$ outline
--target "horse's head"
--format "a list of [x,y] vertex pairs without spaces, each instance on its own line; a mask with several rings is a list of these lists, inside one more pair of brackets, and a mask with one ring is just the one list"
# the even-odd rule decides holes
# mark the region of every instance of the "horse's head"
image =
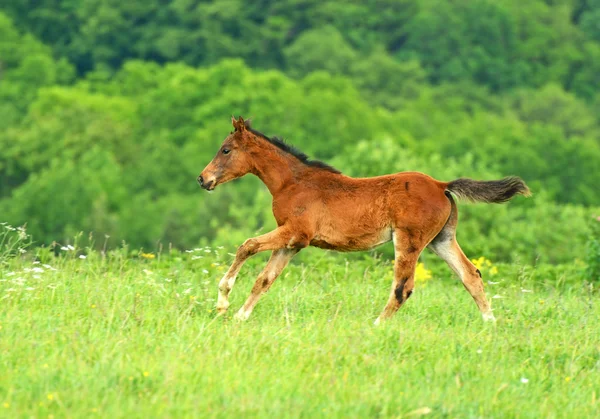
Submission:
[[216,155],[201,173],[197,180],[202,188],[211,191],[218,185],[243,176],[250,172],[253,167],[249,151],[254,139],[254,134],[247,129],[248,126],[241,116],[236,120],[233,116],[232,121],[234,129],[225,139]]

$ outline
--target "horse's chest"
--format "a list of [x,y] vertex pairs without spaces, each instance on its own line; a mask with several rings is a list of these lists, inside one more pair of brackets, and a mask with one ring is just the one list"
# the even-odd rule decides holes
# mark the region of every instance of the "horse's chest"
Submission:
[[272,208],[274,217],[278,225],[280,226],[291,220],[300,219],[305,215],[307,208],[306,204],[301,202],[297,204],[283,203],[274,200]]

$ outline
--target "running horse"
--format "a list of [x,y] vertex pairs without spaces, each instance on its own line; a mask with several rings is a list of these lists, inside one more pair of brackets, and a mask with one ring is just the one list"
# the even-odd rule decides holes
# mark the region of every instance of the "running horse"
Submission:
[[444,260],[459,277],[479,308],[484,320],[495,321],[490,305],[485,295],[481,273],[464,254],[456,239],[458,213],[454,198],[491,203],[505,202],[518,194],[530,196],[529,189],[519,177],[511,177],[490,181],[479,181],[463,178],[444,183],[420,172],[405,172],[369,178],[351,178],[322,162],[309,159],[306,155],[276,137],[270,138],[254,129],[242,117],[232,118],[233,130],[225,139],[216,155],[197,179],[202,188],[211,191],[220,185],[252,172],[266,185],[273,198],[272,209],[278,228],[263,235],[247,239],[238,249],[233,262],[219,284],[217,310],[221,314],[226,312],[230,304],[228,298],[241,267],[248,258],[260,252],[271,251],[270,259],[258,277],[246,302],[234,317],[239,320],[247,320],[263,293],[267,291],[293,257],[301,250],[309,246],[340,251],[364,251],[393,240],[395,254],[394,277],[388,301],[375,324],[391,317],[413,293],[415,268],[422,251],[427,247]]

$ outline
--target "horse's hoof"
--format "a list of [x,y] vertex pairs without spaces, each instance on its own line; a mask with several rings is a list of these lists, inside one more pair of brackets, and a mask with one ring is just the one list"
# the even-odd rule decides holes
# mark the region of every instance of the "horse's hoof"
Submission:
[[484,322],[488,322],[495,323],[496,321],[496,319],[492,312],[487,312],[489,313],[483,313],[482,315]]
[[236,321],[243,322],[247,320],[251,314],[246,312],[242,310],[238,311],[234,316],[234,318]]

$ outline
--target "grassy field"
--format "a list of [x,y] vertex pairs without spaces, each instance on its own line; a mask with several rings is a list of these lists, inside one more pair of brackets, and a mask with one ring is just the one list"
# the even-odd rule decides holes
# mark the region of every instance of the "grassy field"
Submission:
[[597,417],[600,413],[600,311],[597,294],[584,284],[554,287],[545,284],[533,268],[500,268],[487,288],[498,320],[496,325],[484,324],[469,295],[445,268],[419,284],[410,300],[394,319],[377,328],[371,324],[386,302],[392,270],[388,261],[349,261],[321,251],[311,251],[291,265],[260,302],[249,321],[240,325],[231,319],[248,294],[264,258],[257,258],[246,265],[233,292],[230,313],[216,318],[214,309],[218,281],[231,257],[223,249],[203,248],[184,253],[131,255],[125,248],[105,256],[65,249],[57,259],[47,251],[31,250],[22,257],[6,259],[0,265],[0,415],[4,417],[277,417],[414,417],[427,414],[431,417]]

